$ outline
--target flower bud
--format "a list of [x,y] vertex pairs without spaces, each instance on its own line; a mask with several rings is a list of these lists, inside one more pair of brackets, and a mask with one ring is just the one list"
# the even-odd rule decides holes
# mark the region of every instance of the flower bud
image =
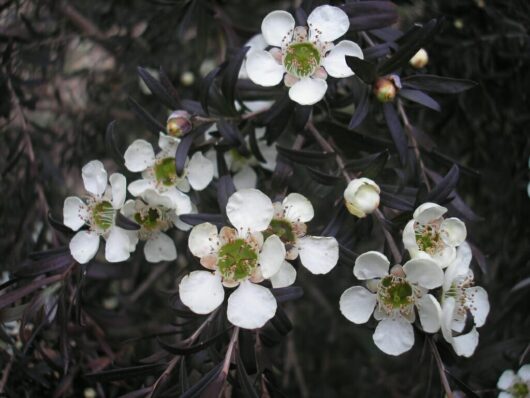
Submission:
[[409,60],[409,64],[413,67],[417,69],[420,69],[424,67],[428,64],[429,59],[428,54],[425,49],[422,48]]
[[375,82],[374,89],[374,93],[376,97],[379,101],[384,103],[393,101],[397,93],[397,89],[393,79],[386,77],[381,77]]
[[344,196],[346,207],[350,213],[360,218],[364,218],[367,214],[371,214],[374,210],[378,208],[380,200],[380,188],[375,182],[370,179],[362,177],[351,181],[344,192]]
[[183,110],[179,110],[171,113],[167,121],[167,133],[171,136],[176,137],[180,137],[188,133],[192,129],[192,125],[189,113]]

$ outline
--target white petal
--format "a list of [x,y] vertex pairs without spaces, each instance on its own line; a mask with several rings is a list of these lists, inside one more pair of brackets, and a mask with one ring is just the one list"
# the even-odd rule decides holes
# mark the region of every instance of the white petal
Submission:
[[63,221],[64,225],[75,231],[76,231],[84,225],[87,218],[87,206],[80,198],[76,197],[67,197],[64,202],[63,209]]
[[434,203],[428,202],[419,206],[415,211],[413,215],[414,219],[422,224],[425,224],[429,222],[437,219],[447,212],[446,208]]
[[264,278],[268,279],[277,273],[280,269],[284,261],[286,252],[285,247],[279,237],[275,235],[271,235],[264,242],[259,255],[259,261],[261,272]]
[[237,229],[244,232],[256,232],[265,230],[268,227],[273,216],[273,206],[271,201],[268,196],[256,189],[244,189],[236,192],[230,196],[226,208],[226,213],[232,225]]
[[179,284],[179,295],[182,302],[194,312],[198,314],[207,314],[211,312],[221,305],[224,299],[224,289],[221,280],[221,276],[207,271],[194,271],[184,277]]
[[[410,251],[412,249],[417,252],[418,248],[414,228],[414,220],[410,220],[406,225],[403,231],[403,235],[402,237],[403,243],[405,248]],[[412,258],[412,253],[411,256]]]
[[239,190],[253,188],[255,188],[257,184],[257,176],[255,172],[252,167],[246,165],[233,176],[233,182],[236,189]]
[[456,251],[456,257],[454,261],[450,263],[450,264],[445,271],[444,280],[443,290],[446,291],[451,287],[451,285],[456,278],[463,277],[467,275],[469,270],[470,263],[472,258],[472,254],[471,250],[469,246],[466,242],[463,242]]
[[452,331],[452,327],[455,307],[456,305],[455,299],[452,297],[448,297],[443,301],[442,310],[441,322],[440,323],[442,333],[445,340],[450,343],[453,341]]
[[371,292],[365,288],[360,286],[355,286],[348,289],[341,295],[339,304],[341,313],[350,321],[357,324],[361,324],[367,322],[374,310],[377,300],[377,295]]
[[153,237],[147,240],[144,247],[144,254],[147,261],[152,263],[156,263],[162,261],[174,261],[177,257],[177,253],[176,249],[175,244],[171,238],[164,233],[158,233]]
[[431,256],[425,252],[421,252],[426,258],[430,258],[436,262],[440,267],[445,268],[449,265],[455,260],[456,256],[456,248],[452,246],[445,246],[442,250],[437,252]]
[[[172,219],[173,223],[179,230],[184,231],[189,231],[192,227],[192,226],[184,222],[179,218],[181,217],[173,217]],[[192,208],[190,212],[185,214],[197,214],[198,210],[196,206],[192,203],[191,204]]]
[[174,157],[177,149],[180,142],[180,139],[160,132],[159,135],[158,146],[166,153],[171,157]]
[[467,234],[466,226],[460,219],[456,218],[448,218],[443,221],[441,225],[441,232],[443,241],[447,244],[451,246],[458,246],[464,242],[466,238]]
[[513,370],[505,370],[501,375],[497,383],[497,388],[504,390],[508,389],[512,386],[516,379],[516,376]]
[[475,325],[479,327],[483,326],[485,322],[490,309],[489,299],[486,290],[479,286],[467,288],[465,292],[468,299],[466,304],[468,305],[472,314],[474,318]]
[[264,38],[262,34],[256,34],[250,39],[246,42],[244,46],[246,46],[250,47],[249,52],[255,51],[258,50],[264,50],[268,45]]
[[190,184],[193,189],[199,191],[205,189],[212,180],[214,171],[213,164],[210,160],[203,156],[202,152],[196,152],[191,158],[187,166],[187,178]]
[[336,45],[325,57],[323,61],[323,65],[329,75],[336,78],[343,78],[353,76],[354,73],[346,62],[346,56],[351,56],[364,59],[363,53],[359,45],[352,41],[347,40],[343,40]]
[[173,187],[171,187],[161,194],[161,195],[169,200],[171,204],[169,208],[175,209],[177,215],[190,213],[192,210],[192,205],[189,196],[177,189]]
[[134,231],[128,231],[117,226],[113,226],[110,231],[110,233],[106,240],[105,251],[105,257],[107,261],[112,262],[119,262],[127,260],[130,256],[131,251],[133,251],[134,247],[133,242],[129,234]]
[[249,79],[256,84],[267,87],[276,86],[282,81],[285,70],[283,66],[276,61],[272,54],[267,51],[253,51],[247,55],[246,62],[246,69]]
[[375,330],[373,337],[374,342],[378,348],[387,354],[397,356],[411,349],[414,343],[414,334],[412,325],[408,321],[401,317],[396,318],[388,318],[380,321]]
[[155,160],[155,156],[154,151],[152,145],[148,142],[142,139],[138,139],[133,142],[127,149],[124,155],[125,163],[125,167],[129,170],[133,172],[140,172],[144,170],[154,164]]
[[263,19],[261,27],[263,37],[268,44],[272,46],[281,47],[283,42],[288,43],[292,40],[291,39],[295,25],[295,21],[292,15],[285,11],[278,10],[271,12]]
[[190,185],[187,178],[177,178],[175,182],[175,187],[179,190],[186,193],[190,191]]
[[254,284],[248,281],[244,281],[240,285],[230,296],[228,300],[227,317],[230,322],[234,325],[246,329],[254,329],[262,327],[269,320],[275,315],[277,307],[277,302],[270,290],[262,286]]
[[300,222],[305,223],[313,219],[314,215],[314,210],[312,205],[310,201],[304,196],[300,194],[296,193],[291,193],[283,200],[282,205],[284,209],[284,216],[287,220],[295,222]]
[[529,364],[522,366],[517,373],[518,376],[525,382],[529,382],[530,380],[530,364]]
[[155,185],[154,181],[145,179],[139,179],[129,184],[128,189],[129,193],[135,197],[140,196],[146,191],[149,190],[153,190],[155,189]]
[[110,176],[109,181],[111,186],[112,194],[112,205],[114,209],[120,209],[123,205],[125,201],[126,195],[126,177],[119,173],[114,173]]
[[295,268],[287,261],[283,261],[279,271],[270,278],[271,283],[273,288],[280,288],[287,287],[291,285],[295,282],[297,273]]
[[347,14],[339,8],[328,5],[323,5],[314,9],[307,18],[307,23],[309,27],[311,40],[317,39],[321,42],[331,42],[344,35],[348,31],[350,24]]
[[264,163],[260,163],[261,167],[272,172],[276,169],[276,161],[278,153],[275,144],[267,145],[267,141],[263,139],[266,131],[264,127],[260,128],[256,128],[256,135],[258,148],[266,162]]
[[457,355],[466,357],[470,357],[474,352],[478,344],[479,339],[479,335],[475,327],[468,334],[457,336],[453,338],[452,345],[454,350]]
[[173,207],[173,202],[170,196],[166,195],[166,191],[162,194],[155,190],[146,190],[142,195],[142,199],[148,204],[156,207],[161,206],[169,209]]
[[188,240],[188,247],[193,255],[199,258],[217,252],[219,243],[217,227],[210,223],[201,223],[201,224],[194,226],[190,233]]
[[429,333],[433,333],[437,332],[440,328],[440,320],[442,313],[440,305],[436,299],[430,294],[426,294],[417,301],[416,306],[417,306],[421,324],[425,332]]
[[443,282],[444,275],[442,269],[432,260],[421,258],[409,260],[403,267],[406,277],[409,282],[416,283],[424,288],[431,289],[441,286]]
[[376,251],[369,251],[358,256],[354,264],[353,272],[357,279],[362,280],[381,278],[388,275],[390,263],[385,255]]
[[515,398],[512,394],[504,391],[503,391],[498,394],[497,398]]
[[98,250],[99,246],[99,242],[100,238],[96,233],[89,231],[84,231],[84,230],[76,233],[70,242],[69,247],[73,258],[80,264],[84,264],[91,260],[96,254]]
[[306,236],[299,239],[297,243],[301,264],[313,274],[325,274],[331,271],[337,264],[339,255],[339,248],[337,240],[332,237],[324,237]]
[[107,187],[107,173],[102,163],[98,160],[93,160],[85,165],[82,169],[82,176],[85,188],[89,192],[98,197],[102,195],[105,191]]
[[320,101],[324,96],[326,92],[327,88],[327,84],[325,80],[321,79],[303,78],[293,85],[289,90],[289,95],[290,99],[296,102],[301,105],[312,105]]

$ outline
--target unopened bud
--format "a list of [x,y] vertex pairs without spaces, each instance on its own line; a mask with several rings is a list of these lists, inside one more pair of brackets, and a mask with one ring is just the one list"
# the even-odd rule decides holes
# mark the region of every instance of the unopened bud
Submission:
[[192,127],[190,116],[188,112],[182,110],[178,110],[171,113],[167,121],[167,133],[171,136],[176,137],[180,137],[186,134],[191,131]]
[[387,77],[382,77],[377,80],[374,86],[374,93],[376,97],[379,101],[384,103],[393,101],[397,93],[397,89],[395,84],[393,80]]
[[393,266],[392,267],[390,270],[390,274],[395,276],[403,278],[407,276],[406,275],[401,265],[398,264]]
[[427,51],[425,49],[421,48],[409,61],[410,65],[416,69],[420,69],[424,67],[428,64],[429,59]]
[[380,200],[380,188],[375,182],[370,179],[362,177],[351,181],[344,192],[345,205],[350,213],[360,218],[364,218],[378,208]]

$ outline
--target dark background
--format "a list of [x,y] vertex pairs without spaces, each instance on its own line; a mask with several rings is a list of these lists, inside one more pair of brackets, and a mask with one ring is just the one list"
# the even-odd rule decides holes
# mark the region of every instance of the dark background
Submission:
[[[119,169],[106,152],[105,131],[110,120],[118,120],[120,147],[149,134],[138,125],[125,101],[130,94],[162,121],[166,112],[140,88],[136,67],[164,68],[183,98],[198,98],[202,74],[225,59],[226,37],[241,45],[259,29],[261,19],[271,10],[290,6],[288,2],[237,1],[217,2],[195,1],[191,12],[184,1],[148,0],[36,1],[0,1],[0,42],[2,67],[0,77],[0,270],[15,270],[29,254],[66,241],[47,222],[48,209],[60,221],[64,197],[81,189],[80,167],[90,159],[102,159],[111,171]],[[502,371],[529,362],[530,237],[529,158],[530,88],[529,1],[442,0],[425,2],[399,2],[401,28],[442,15],[446,18],[444,29],[427,48],[430,59],[427,72],[444,76],[472,79],[480,84],[462,95],[441,97],[442,113],[418,109],[412,116],[443,152],[470,168],[463,173],[457,190],[481,220],[467,224],[470,238],[485,253],[485,266],[476,268],[476,279],[488,290],[492,307],[486,326],[480,329],[480,344],[472,359],[455,358],[448,352],[442,353],[453,374],[483,396],[495,396],[495,384]],[[419,335],[415,349],[397,359],[383,354],[372,344],[370,328],[355,326],[338,314],[337,303],[341,292],[352,284],[351,268],[339,267],[332,275],[317,277],[304,272],[298,281],[305,291],[305,298],[286,306],[295,328],[278,351],[278,377],[288,396],[334,397],[423,397],[440,396],[437,370]],[[136,302],[129,299],[151,270],[140,267],[138,260],[119,279],[93,277],[84,283],[84,301],[98,322],[89,333],[71,329],[75,369],[72,396],[82,396],[83,389],[91,385],[82,375],[93,368],[91,350],[97,350],[102,332],[116,356],[116,363],[125,365],[149,354],[154,343],[147,340],[131,342],[126,339],[147,335],[174,316],[165,309],[166,291],[173,289],[178,268],[173,263]],[[59,384],[59,377],[46,375],[44,385],[28,379],[18,367],[40,367],[42,361],[30,353],[26,361],[14,366],[8,383],[27,396],[50,396]],[[52,347],[58,332],[51,327],[38,336],[38,344]],[[109,397],[127,391],[128,383],[104,387]],[[9,356],[0,356],[0,369],[6,364]]]

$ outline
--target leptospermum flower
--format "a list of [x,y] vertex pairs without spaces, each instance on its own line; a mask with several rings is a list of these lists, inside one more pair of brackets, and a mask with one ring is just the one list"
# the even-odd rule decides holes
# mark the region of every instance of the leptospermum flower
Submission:
[[447,212],[446,208],[434,203],[424,203],[417,208],[413,215],[413,219],[408,222],[403,231],[403,243],[412,258],[421,257],[431,258],[435,261],[443,268],[447,267],[456,257],[456,248],[465,241],[467,234],[466,226],[459,218],[450,218],[444,219],[443,215]]
[[513,370],[505,370],[500,377],[497,383],[497,388],[501,390],[497,398],[530,398],[530,364],[526,364],[520,368],[516,374]]
[[[472,355],[478,344],[479,334],[476,328],[484,325],[490,306],[487,293],[482,287],[474,286],[474,276],[469,267],[472,257],[472,253],[468,244],[465,242],[457,248],[456,259],[447,267],[444,277],[442,304],[441,330],[444,337],[453,347],[457,355],[468,357]],[[468,310],[473,317],[474,327],[463,335],[466,322]]]
[[102,163],[98,160],[93,160],[85,165],[82,169],[82,176],[85,189],[89,194],[85,200],[78,197],[69,197],[65,200],[63,210],[64,224],[72,230],[77,231],[85,225],[89,227],[76,233],[70,242],[69,246],[73,259],[82,264],[87,263],[95,256],[98,250],[101,236],[106,240],[105,251],[105,259],[110,262],[118,262],[127,260],[136,245],[136,237],[133,231],[128,231],[115,225],[116,212],[120,210],[124,203],[126,195],[126,179],[121,173],[113,173],[107,180],[107,173]]
[[345,56],[353,56],[363,59],[363,52],[357,44],[345,39],[334,46],[333,42],[347,32],[350,24],[347,14],[339,8],[328,5],[323,5],[314,9],[307,19],[308,27],[295,27],[295,20],[289,12],[279,10],[269,13],[262,22],[261,29],[263,37],[268,45],[273,46],[269,51],[261,50],[252,50],[247,54],[246,63],[247,76],[255,83],[262,86],[274,86],[280,83],[283,78],[285,85],[289,88],[289,95],[292,100],[302,105],[311,105],[320,101],[325,95],[327,88],[326,78],[328,74],[336,78],[343,78],[355,75],[346,63]]
[[179,139],[160,133],[158,144],[162,151],[155,155],[154,149],[150,143],[142,139],[136,140],[128,147],[124,155],[125,165],[131,172],[142,172],[142,179],[134,181],[127,187],[132,196],[140,196],[148,190],[154,190],[171,199],[176,209],[183,200],[182,192],[188,192],[192,188],[199,191],[204,189],[211,181],[213,177],[213,164],[199,152],[194,153],[192,157],[187,161],[182,176],[176,174],[175,154],[180,141]]
[[261,327],[274,316],[277,306],[276,300],[270,290],[258,284],[264,280],[273,277],[280,269],[285,257],[285,248],[279,237],[271,234],[264,240],[263,234],[273,217],[273,206],[271,200],[258,189],[244,189],[236,192],[229,198],[226,209],[227,216],[234,228],[224,226],[219,232],[216,226],[209,223],[203,223],[196,226],[191,230],[188,241],[189,249],[193,255],[200,258],[201,265],[212,271],[195,271],[184,277],[179,285],[180,300],[195,313],[206,314],[211,312],[221,305],[224,300],[224,287],[232,288],[237,287],[228,298],[227,317],[232,324],[247,329],[253,329]]
[[373,180],[362,177],[350,181],[344,192],[345,205],[350,213],[360,218],[363,218],[370,214],[378,208],[380,201],[380,188]]
[[404,266],[396,265],[389,270],[390,263],[386,256],[376,251],[370,251],[359,256],[356,260],[353,271],[355,276],[360,280],[366,280],[367,288],[360,286],[355,286],[348,289],[343,293],[340,299],[340,309],[343,315],[353,323],[360,324],[367,322],[373,313],[375,319],[379,321],[374,333],[373,339],[377,347],[389,355],[399,355],[409,350],[414,345],[414,333],[412,324],[415,320],[415,308],[417,308],[423,330],[432,334],[440,329],[440,306],[436,300],[428,291],[443,285],[443,271],[435,262],[429,259],[411,259]]
[[[274,216],[264,235],[274,234],[278,236],[286,247],[286,260],[293,260],[300,256],[301,264],[313,274],[326,274],[337,265],[339,254],[339,248],[337,240],[332,237],[307,236],[307,224],[314,216],[314,210],[310,201],[305,197],[297,193],[291,193],[281,202],[274,203]],[[271,277],[272,287],[285,287],[294,283],[296,276],[296,271],[290,263],[285,261],[277,274]]]
[[139,239],[145,241],[144,250],[144,254],[147,261],[154,263],[162,261],[171,261],[177,259],[177,252],[174,241],[164,232],[174,226],[180,224],[178,218],[179,214],[186,214],[192,212],[192,208],[191,201],[183,201],[176,211],[170,198],[159,194],[153,190],[148,190],[142,195],[142,199],[128,200],[124,205],[121,212],[127,217],[133,220],[140,226],[139,230],[135,231]]

